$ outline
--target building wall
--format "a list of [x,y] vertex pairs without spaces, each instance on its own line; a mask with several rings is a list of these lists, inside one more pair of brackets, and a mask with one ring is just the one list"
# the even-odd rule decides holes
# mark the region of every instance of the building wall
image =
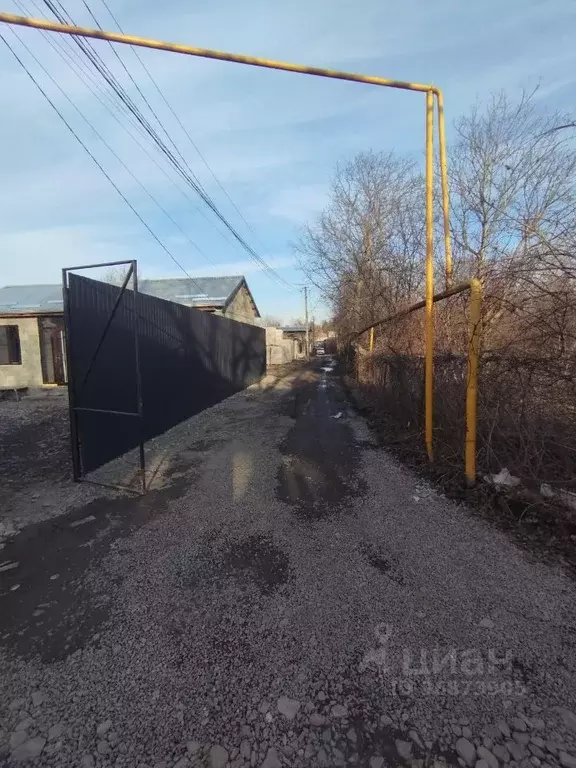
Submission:
[[246,288],[243,284],[235,296],[233,300],[223,313],[226,317],[243,322],[255,324],[257,318],[252,301]]
[[273,327],[265,327],[266,337],[266,358],[268,366],[281,364],[293,361],[295,358],[295,352],[296,344],[294,340],[285,338],[281,329]]
[[36,317],[25,318],[11,317],[4,318],[0,317],[0,325],[4,326],[11,325],[17,325],[19,329],[21,356],[21,365],[0,365],[0,387],[39,387],[43,385],[38,322]]

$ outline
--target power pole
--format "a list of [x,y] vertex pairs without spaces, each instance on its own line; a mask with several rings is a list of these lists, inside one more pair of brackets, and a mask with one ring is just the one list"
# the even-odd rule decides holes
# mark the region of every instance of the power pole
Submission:
[[306,337],[306,343],[305,341],[306,349],[306,357],[308,360],[310,356],[309,337],[309,330],[308,307],[308,289],[305,285],[303,289],[304,291],[305,317]]

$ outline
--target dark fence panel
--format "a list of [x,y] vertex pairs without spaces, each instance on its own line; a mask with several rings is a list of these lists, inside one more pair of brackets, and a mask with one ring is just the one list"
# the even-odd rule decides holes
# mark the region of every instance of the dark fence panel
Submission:
[[[70,315],[69,343],[72,395],[75,408],[96,408],[137,414],[137,372],[135,348],[135,322],[138,327],[140,367],[143,405],[143,417],[77,411],[77,427],[83,473],[90,471],[137,446],[141,436],[146,440],[163,432],[176,424],[255,382],[265,373],[265,331],[261,328],[128,290],[124,292],[98,354],[94,355],[120,291],[119,287],[70,273],[68,296]],[[138,313],[134,311],[137,301]]]

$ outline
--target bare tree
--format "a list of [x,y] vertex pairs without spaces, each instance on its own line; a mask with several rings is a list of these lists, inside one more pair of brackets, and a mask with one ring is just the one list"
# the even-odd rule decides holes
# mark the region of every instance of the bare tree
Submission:
[[262,323],[267,327],[279,327],[283,324],[281,319],[275,315],[271,315],[267,314],[262,319]]
[[424,198],[422,177],[414,161],[387,153],[361,153],[350,162],[336,168],[328,206],[315,222],[305,227],[295,248],[300,265],[308,278],[332,304],[337,324],[350,330],[375,319],[417,293],[423,280],[423,206]]

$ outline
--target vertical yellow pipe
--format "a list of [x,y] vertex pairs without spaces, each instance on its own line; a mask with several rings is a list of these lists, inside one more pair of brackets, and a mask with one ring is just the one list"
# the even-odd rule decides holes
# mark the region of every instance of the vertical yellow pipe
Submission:
[[447,154],[446,147],[445,126],[444,103],[442,91],[438,89],[436,93],[438,112],[439,146],[439,150],[441,181],[443,221],[444,237],[445,263],[445,278],[446,288],[450,287],[452,283],[452,271],[453,273],[451,241],[449,218],[449,194],[447,172]]
[[426,187],[426,298],[425,313],[426,335],[425,378],[425,438],[426,448],[429,460],[433,461],[433,359],[434,337],[434,308],[433,299],[434,287],[433,264],[433,142],[434,94],[430,89],[426,94],[426,173],[425,177]]
[[374,348],[374,327],[370,327],[369,344],[369,349],[370,353],[372,353]]
[[467,485],[473,486],[476,480],[477,428],[477,409],[478,375],[481,333],[481,314],[482,292],[481,282],[473,278],[470,283],[471,296],[470,301],[470,319],[466,405],[466,433],[465,456],[465,469]]

